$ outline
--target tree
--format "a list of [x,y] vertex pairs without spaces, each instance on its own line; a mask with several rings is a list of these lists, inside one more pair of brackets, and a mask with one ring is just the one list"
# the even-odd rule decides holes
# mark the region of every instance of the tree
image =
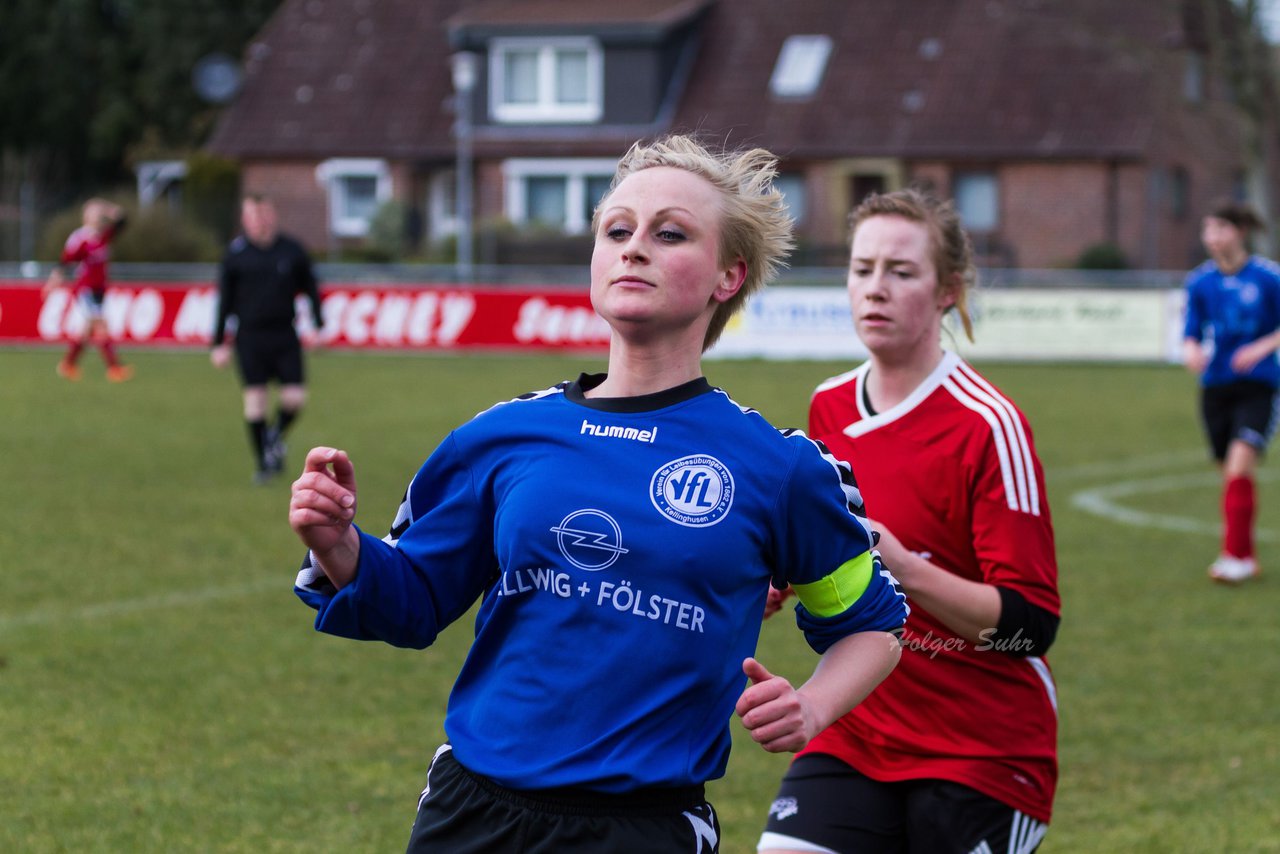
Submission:
[[[1236,103],[1249,119],[1249,135],[1246,145],[1247,172],[1244,183],[1246,196],[1270,224],[1275,210],[1274,195],[1277,184],[1278,130],[1276,117],[1280,104],[1274,54],[1266,36],[1260,0],[1233,0],[1229,4],[1214,0],[1202,0],[1211,57],[1215,65],[1229,82]],[[1267,254],[1271,254],[1275,229],[1273,224],[1256,248]]]
[[0,125],[0,207],[17,204],[17,185],[34,186],[41,209],[63,206],[101,188],[132,179],[131,160],[163,152],[179,156],[200,146],[211,129],[219,107],[200,100],[192,84],[192,70],[199,59],[215,51],[238,57],[281,0],[242,0],[236,3],[205,0],[5,0],[0,6],[0,116],[7,117]]

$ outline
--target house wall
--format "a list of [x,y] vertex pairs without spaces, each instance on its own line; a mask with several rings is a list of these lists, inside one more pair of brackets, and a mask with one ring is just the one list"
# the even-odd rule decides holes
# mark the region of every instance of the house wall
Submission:
[[605,51],[604,66],[604,123],[627,124],[641,124],[653,121],[667,80],[666,66],[661,62],[662,56],[653,46],[626,47],[608,46]]
[[[342,246],[359,245],[360,239],[335,238],[330,236],[328,224],[328,202],[326,190],[315,178],[321,160],[247,160],[242,163],[241,182],[242,193],[263,192],[272,198],[278,211],[281,230],[292,235],[314,254],[326,254]],[[406,208],[423,205],[424,191],[416,179],[413,165],[406,161],[387,161],[392,181],[392,198],[405,204]]]
[[903,162],[895,158],[864,158],[847,158],[809,163],[803,169],[806,176],[806,188],[809,196],[808,211],[808,222],[803,239],[816,245],[831,244],[848,245],[848,218],[855,201],[851,196],[851,183],[855,174],[878,175],[882,177],[887,191],[898,189],[906,182]]
[[1201,218],[1217,199],[1234,195],[1242,189],[1241,182],[1245,169],[1243,143],[1231,144],[1236,141],[1226,134],[1218,145],[1202,146],[1191,143],[1164,154],[1166,165],[1160,172],[1163,177],[1175,166],[1185,171],[1188,178],[1188,197],[1186,210],[1182,218],[1175,217],[1167,195],[1167,177],[1156,185],[1166,193],[1152,192],[1153,221],[1157,227],[1156,237],[1152,242],[1153,266],[1169,269],[1187,269],[1205,258],[1199,238]]
[[295,237],[315,254],[328,250],[327,201],[324,190],[316,181],[315,173],[318,162],[313,160],[246,160],[242,165],[241,186],[244,193],[258,192],[265,193],[273,199],[279,215],[280,229]]
[[927,161],[913,163],[911,167],[909,182],[912,186],[925,190],[941,198],[949,198],[951,194],[951,169],[947,163]]
[[1143,164],[1126,164],[1115,167],[1115,194],[1117,202],[1117,218],[1115,224],[1115,238],[1131,267],[1141,267],[1150,266],[1146,259],[1145,239],[1148,229],[1146,218],[1148,167]]
[[[1005,163],[998,168],[1000,192],[1000,227],[996,240],[1009,249],[1013,262],[1024,268],[1050,268],[1075,265],[1081,252],[1092,243],[1106,242],[1118,245],[1132,267],[1179,268],[1187,252],[1161,248],[1170,242],[1168,223],[1149,219],[1148,210],[1159,203],[1151,197],[1150,169],[1146,164],[1099,161]],[[918,161],[911,164],[909,182],[946,198],[951,196],[952,164],[939,161]],[[1185,244],[1187,229],[1180,227],[1177,239]],[[1198,179],[1193,176],[1193,191]]]
[[808,165],[804,171],[808,196],[808,227],[805,238],[815,244],[834,244],[844,241],[844,225],[848,212],[846,195],[840,188],[840,179],[833,162],[819,162]]
[[476,164],[476,180],[474,194],[474,203],[477,223],[483,224],[505,217],[505,189],[503,172],[499,161],[483,161]]
[[1107,240],[1108,169],[1104,162],[1038,162],[1002,165],[997,171],[1000,196],[1000,233],[1006,243],[1013,246],[1017,265],[1028,268],[1047,268],[1073,266],[1081,252],[1087,247]]

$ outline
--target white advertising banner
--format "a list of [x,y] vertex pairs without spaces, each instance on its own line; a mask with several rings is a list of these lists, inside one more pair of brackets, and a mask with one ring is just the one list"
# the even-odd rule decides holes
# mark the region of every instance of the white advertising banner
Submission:
[[750,357],[806,359],[864,359],[868,353],[855,334],[846,290],[838,287],[774,287],[757,294],[726,328],[720,340],[708,355],[727,358]]
[[[971,303],[975,342],[968,341],[953,314],[945,325],[944,345],[971,359],[1082,361],[1178,361],[1180,349],[1183,299],[1180,291],[1087,289],[977,290]],[[752,357],[832,360],[862,360],[868,353],[854,332],[846,290],[828,287],[776,287],[759,294],[729,326],[709,356],[728,358]]]

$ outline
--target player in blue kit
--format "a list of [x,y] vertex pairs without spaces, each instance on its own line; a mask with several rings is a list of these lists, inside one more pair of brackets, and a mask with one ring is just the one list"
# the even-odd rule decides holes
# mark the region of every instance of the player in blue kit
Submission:
[[1259,574],[1254,548],[1253,528],[1257,510],[1255,472],[1280,419],[1280,291],[1280,266],[1249,252],[1246,238],[1263,223],[1249,206],[1236,202],[1221,202],[1203,220],[1201,238],[1210,258],[1186,276],[1187,305],[1184,338],[1184,362],[1200,378],[1202,418],[1213,456],[1222,471],[1223,552],[1208,569],[1212,580],[1235,585]]
[[[877,557],[851,470],[801,433],[777,429],[706,382],[700,360],[744,301],[768,281],[791,244],[790,220],[773,181],[776,160],[764,150],[713,153],[685,136],[631,147],[594,216],[592,304],[613,330],[607,374],[586,376],[497,405],[450,433],[411,480],[388,537],[379,540],[355,527],[356,483],[351,459],[339,448],[313,448],[293,489],[289,523],[310,550],[296,581],[297,595],[316,609],[319,631],[421,649],[480,599],[474,642],[452,690],[445,723],[447,741],[431,761],[409,851],[717,852],[720,826],[702,784],[725,773],[735,712],[756,742],[770,752],[795,751],[867,695],[897,663],[906,600]],[[797,689],[753,658],[769,584],[798,590],[797,622],[821,657],[812,677]]]

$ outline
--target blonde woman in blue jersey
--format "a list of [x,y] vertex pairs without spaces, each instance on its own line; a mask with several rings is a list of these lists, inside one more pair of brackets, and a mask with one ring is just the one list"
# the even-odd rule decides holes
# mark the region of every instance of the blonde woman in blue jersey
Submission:
[[[791,244],[791,224],[773,180],[776,160],[764,150],[713,153],[691,138],[675,136],[629,149],[594,217],[591,302],[613,330],[607,374],[580,377],[493,407],[450,433],[413,477],[387,538],[375,538],[356,527],[357,489],[352,461],[337,447],[314,448],[293,488],[289,522],[309,551],[294,588],[317,611],[316,628],[324,632],[421,649],[480,599],[474,642],[450,695],[443,743],[431,760],[409,851],[488,852],[718,852],[719,825],[702,785],[725,771],[733,715],[765,751],[794,751],[865,697],[896,665],[906,600],[876,554],[851,470],[798,431],[778,430],[707,382],[700,361],[734,312],[772,277]],[[811,679],[796,688],[753,657],[769,585],[798,590],[797,622],[820,657]]]
[[1257,576],[1259,569],[1254,550],[1256,507],[1255,472],[1280,419],[1280,361],[1276,360],[1280,342],[1280,266],[1250,253],[1246,245],[1250,233],[1263,225],[1257,214],[1246,204],[1224,200],[1203,220],[1201,238],[1210,259],[1189,273],[1186,280],[1187,300],[1183,358],[1188,369],[1200,377],[1202,418],[1212,454],[1222,473],[1223,540],[1221,553],[1209,568],[1210,578],[1224,584],[1237,584]]

